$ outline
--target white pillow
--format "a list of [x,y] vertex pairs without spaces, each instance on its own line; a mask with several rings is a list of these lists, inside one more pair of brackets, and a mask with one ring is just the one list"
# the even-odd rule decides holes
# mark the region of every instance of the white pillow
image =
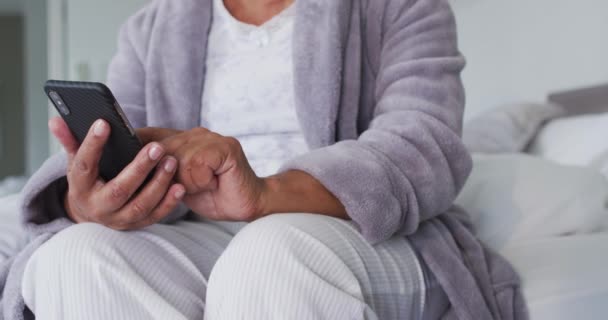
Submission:
[[509,153],[520,152],[524,150],[535,136],[544,123],[555,118],[565,115],[566,111],[560,106],[549,103],[540,104],[536,103],[523,103],[521,104],[509,105],[491,109],[471,120],[466,122],[463,131],[463,140],[469,151],[481,153]]
[[564,166],[538,158],[522,154],[505,154],[503,155],[475,155],[473,172],[456,203],[469,213],[476,228],[479,238],[492,248],[500,250],[506,246],[520,241],[572,234],[588,233],[602,229],[608,224],[608,180],[596,171],[587,168]]
[[583,166],[589,166],[599,170],[608,177],[608,113],[603,114],[586,115],[557,119],[550,122],[543,128],[532,142],[529,149],[529,153],[563,164]]

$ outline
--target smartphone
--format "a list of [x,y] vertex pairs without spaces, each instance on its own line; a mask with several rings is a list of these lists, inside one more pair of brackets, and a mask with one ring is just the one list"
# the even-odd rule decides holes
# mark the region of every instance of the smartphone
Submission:
[[79,143],[83,142],[89,130],[96,120],[101,119],[105,120],[111,127],[111,133],[103,152],[99,165],[100,176],[106,181],[110,181],[120,173],[136,156],[143,146],[122,109],[108,87],[101,83],[48,80],[45,85],[44,89],[48,97],[64,120]]

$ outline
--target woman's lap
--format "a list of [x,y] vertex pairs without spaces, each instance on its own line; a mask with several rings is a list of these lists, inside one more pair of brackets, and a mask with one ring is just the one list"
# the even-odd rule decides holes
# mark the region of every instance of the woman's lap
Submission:
[[[100,318],[112,318],[129,313],[164,318],[198,318],[206,308],[206,319],[231,319],[246,314],[249,318],[285,315],[303,304],[318,306],[319,310],[308,310],[314,314],[328,315],[349,313],[366,318],[393,319],[418,319],[426,297],[423,271],[406,238],[395,238],[375,246],[369,245],[349,222],[317,215],[287,214],[265,218],[248,225],[222,222],[180,222],[174,225],[158,225],[136,232],[116,232],[97,225],[80,225],[59,234],[35,253],[26,269],[23,292],[27,305],[37,313],[62,315],[56,317],[84,316],[86,312],[91,320],[94,310],[66,310],[92,307],[88,304],[104,304]],[[58,301],[55,286],[66,288]],[[60,275],[52,280],[44,279],[53,274]],[[302,317],[304,310],[298,310],[298,317]],[[273,303],[263,303],[265,298]]]

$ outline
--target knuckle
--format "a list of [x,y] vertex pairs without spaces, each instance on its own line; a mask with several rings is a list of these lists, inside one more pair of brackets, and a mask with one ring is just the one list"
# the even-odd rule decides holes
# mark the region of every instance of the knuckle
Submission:
[[156,209],[154,211],[149,217],[142,221],[142,223],[148,224],[152,224],[157,222],[161,220],[169,214],[173,209],[175,205],[172,201],[167,201],[160,206]]
[[198,191],[199,191],[199,187],[197,186],[192,178],[192,176],[191,171],[185,171],[179,174],[178,180],[185,188],[188,194],[189,193],[194,193]]
[[206,134],[210,132],[208,129],[202,127],[199,127],[192,129],[192,133],[199,135]]
[[231,150],[239,150],[241,149],[241,145],[238,139],[237,139],[233,137],[226,137],[225,140],[226,144],[230,147]]
[[208,187],[210,183],[214,176],[214,174],[212,170],[208,168],[202,168],[202,169],[191,172],[193,183],[199,187],[202,188]]
[[163,188],[169,183],[171,176],[168,174],[163,170],[158,170],[162,172],[161,173],[156,175],[154,178],[149,181],[149,187],[153,190],[159,190]]
[[131,204],[130,211],[131,214],[134,219],[139,219],[137,218],[143,217],[147,215],[149,210],[148,210],[146,205],[141,201],[140,200],[136,200]]
[[177,205],[178,201],[174,197],[168,196],[167,195],[167,199],[161,204],[157,210],[159,212],[155,212],[155,215],[163,215],[168,213],[173,210],[173,208]]
[[110,191],[111,189],[110,196],[110,200],[113,201],[123,201],[127,199],[128,195],[128,193],[126,189],[121,184],[116,182],[112,182],[110,186]]
[[142,161],[137,161],[139,162],[134,163],[133,170],[134,173],[139,176],[143,175],[147,175],[149,173],[150,169],[148,165]]
[[224,137],[220,134],[216,132],[210,131],[209,130],[208,135],[209,137],[213,139],[220,139]]
[[187,167],[190,169],[192,169],[192,167],[200,167],[204,165],[206,161],[206,158],[204,154],[200,152],[197,152],[192,158],[191,162]]
[[85,161],[81,159],[78,158],[74,160],[74,163],[71,169],[71,170],[75,170],[79,173],[82,174],[86,174],[90,173],[91,169],[90,165]]
[[159,207],[160,208],[155,209],[150,215],[142,219],[137,224],[142,225],[147,226],[155,223],[162,219],[163,215],[164,216],[162,213],[163,210]]
[[234,146],[239,146],[240,144],[239,140],[236,138],[231,136],[223,138],[225,139],[227,144]]

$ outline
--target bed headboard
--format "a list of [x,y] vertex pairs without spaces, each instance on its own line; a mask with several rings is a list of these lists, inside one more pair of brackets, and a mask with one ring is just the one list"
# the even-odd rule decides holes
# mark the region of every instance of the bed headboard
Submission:
[[579,89],[556,92],[549,95],[548,101],[563,106],[567,111],[569,115],[594,114],[608,112],[608,84]]

